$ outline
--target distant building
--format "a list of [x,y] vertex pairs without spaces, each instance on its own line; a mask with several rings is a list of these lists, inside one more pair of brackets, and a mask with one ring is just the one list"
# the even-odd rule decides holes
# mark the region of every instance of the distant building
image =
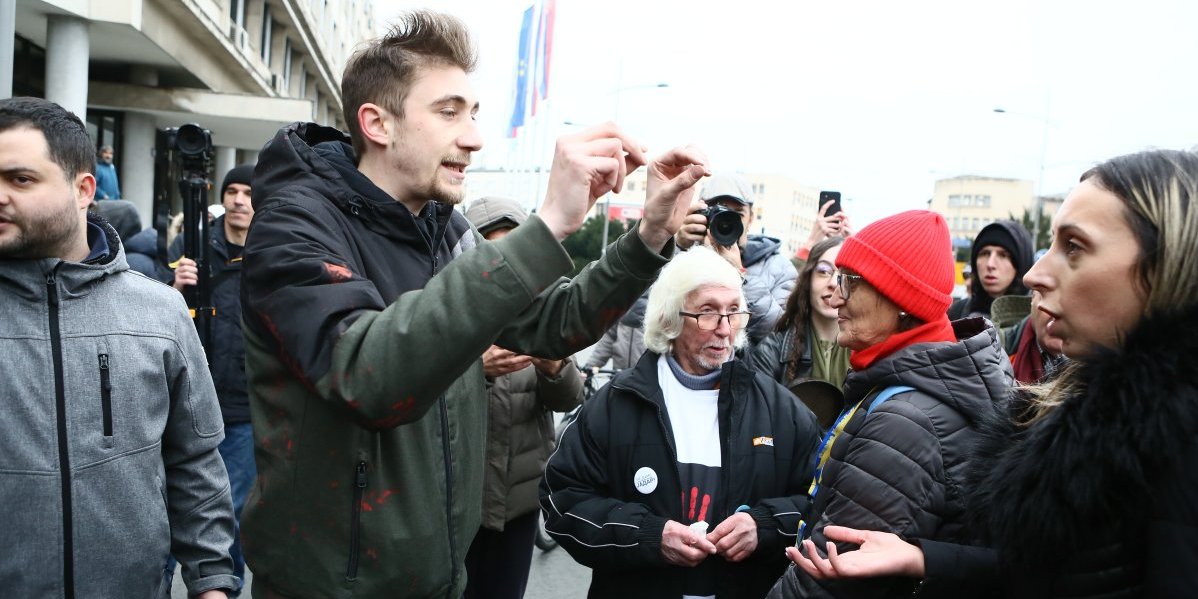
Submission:
[[[1035,204],[1034,182],[1025,180],[969,175],[937,180],[929,209],[939,213],[946,219],[956,246],[968,246],[981,228],[997,220],[1020,219],[1025,210],[1032,211]],[[1043,203],[1044,215],[1041,228],[1046,230],[1060,202],[1058,198],[1046,197]]]
[[372,0],[105,0],[97,3],[71,0],[16,2],[13,93],[51,99],[84,118],[97,145],[113,145],[124,196],[136,204],[148,224],[152,196],[155,129],[194,122],[212,131],[216,151],[215,178],[239,163],[256,160],[257,152],[281,125],[297,120],[314,121],[344,129],[339,81],[345,61],[359,42],[376,35]]

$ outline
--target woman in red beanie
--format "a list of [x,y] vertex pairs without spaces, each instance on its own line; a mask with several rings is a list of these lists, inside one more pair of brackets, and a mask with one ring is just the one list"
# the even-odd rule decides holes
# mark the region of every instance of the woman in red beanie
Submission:
[[1028,388],[1006,418],[986,428],[965,488],[974,529],[987,550],[874,531],[832,528],[826,536],[841,543],[829,560],[813,553],[814,547],[788,551],[810,576],[825,579],[848,576],[908,576],[909,585],[922,578],[920,597],[1147,597],[1162,599],[1198,597],[1198,366],[1198,279],[1195,275],[1198,233],[1198,153],[1158,150],[1114,158],[1086,172],[1054,217],[1052,246],[1025,277],[1025,284],[1043,297],[1037,309],[1048,318],[1047,333],[1059,340],[1071,364],[1049,384]]
[[[825,546],[824,528],[833,525],[884,530],[904,536],[959,542],[969,541],[960,482],[982,417],[992,415],[1012,383],[1008,362],[993,328],[979,317],[950,323],[946,314],[955,275],[948,228],[942,216],[928,211],[909,211],[875,222],[845,240],[835,263],[840,270],[832,304],[838,311],[838,344],[851,350],[851,370],[844,384],[845,409],[823,440],[810,493],[813,504],[800,525],[799,536]],[[814,597],[909,597],[911,581],[898,577],[857,580],[816,581],[800,569],[790,568],[768,595],[773,598]]]

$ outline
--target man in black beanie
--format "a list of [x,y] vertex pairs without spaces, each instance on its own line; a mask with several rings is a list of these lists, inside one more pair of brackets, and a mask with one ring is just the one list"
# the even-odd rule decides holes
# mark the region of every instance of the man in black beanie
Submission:
[[984,227],[977,235],[972,245],[970,264],[972,268],[971,292],[969,297],[957,300],[949,307],[948,314],[951,320],[980,315],[990,318],[992,301],[997,298],[1006,295],[1028,295],[1028,290],[1023,284],[1023,278],[1032,265],[1033,255],[1031,235],[1020,223],[1011,220],[995,221]]
[[[246,164],[230,169],[223,180],[220,192],[224,214],[216,219],[210,229],[209,281],[215,314],[212,323],[210,368],[217,392],[225,428],[225,437],[218,449],[228,471],[234,508],[239,530],[242,510],[256,474],[245,368],[244,339],[241,326],[240,285],[243,248],[254,212],[251,200],[251,182],[254,165]],[[179,235],[172,243],[169,254],[173,265],[177,262],[172,285],[181,292],[186,286],[198,284],[198,273],[195,261],[182,255],[184,246],[183,235]],[[240,543],[240,534],[236,534],[231,551],[235,564],[235,574],[243,580],[245,565]]]

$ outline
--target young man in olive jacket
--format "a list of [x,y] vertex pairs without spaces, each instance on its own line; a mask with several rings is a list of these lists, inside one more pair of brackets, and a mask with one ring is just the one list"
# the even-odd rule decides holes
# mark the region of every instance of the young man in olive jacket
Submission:
[[465,583],[464,556],[480,522],[487,402],[481,355],[492,343],[526,354],[560,359],[590,344],[637,298],[665,262],[698,180],[707,174],[705,159],[693,149],[675,149],[650,164],[645,215],[637,229],[613,243],[603,258],[571,281],[560,278],[573,264],[559,242],[579,227],[597,198],[622,186],[624,174],[645,163],[641,147],[610,123],[559,139],[541,211],[502,240],[484,243],[453,206],[462,199],[464,170],[482,143],[474,118],[479,104],[466,76],[475,62],[468,34],[457,19],[427,11],[404,15],[391,33],[353,56],[341,81],[349,135],[313,124],[294,124],[281,130],[260,155],[253,182],[255,213],[244,256],[242,292],[252,416],[259,476],[245,507],[242,538],[256,596],[319,597],[460,597]]

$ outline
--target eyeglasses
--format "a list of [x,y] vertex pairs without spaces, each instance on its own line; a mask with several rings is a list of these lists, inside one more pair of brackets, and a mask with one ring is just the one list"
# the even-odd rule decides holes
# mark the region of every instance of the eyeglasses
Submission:
[[813,273],[816,276],[822,278],[829,278],[834,276],[839,272],[837,268],[828,262],[820,262],[815,267]]
[[837,286],[844,301],[848,301],[851,295],[853,287],[855,287],[860,280],[864,280],[864,277],[860,275],[855,275],[839,272],[836,278]]
[[744,311],[724,314],[712,312],[704,313],[694,313],[679,311],[678,315],[694,318],[699,329],[705,331],[709,331],[716,330],[719,326],[722,319],[727,319],[730,327],[734,329],[739,329],[744,327],[747,323],[750,316],[750,312]]

